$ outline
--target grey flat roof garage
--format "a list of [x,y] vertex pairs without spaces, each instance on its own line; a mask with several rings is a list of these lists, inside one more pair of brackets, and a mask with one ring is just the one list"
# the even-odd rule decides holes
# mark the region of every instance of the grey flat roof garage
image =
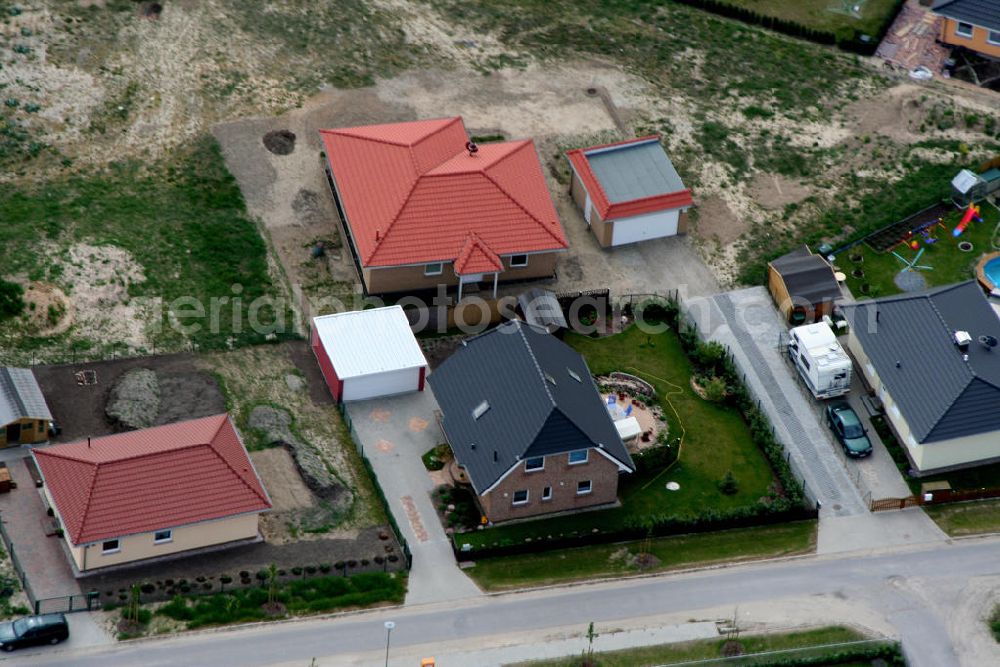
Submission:
[[657,139],[651,139],[644,142],[632,143],[587,151],[585,155],[593,172],[611,203],[620,203],[685,190],[683,182]]

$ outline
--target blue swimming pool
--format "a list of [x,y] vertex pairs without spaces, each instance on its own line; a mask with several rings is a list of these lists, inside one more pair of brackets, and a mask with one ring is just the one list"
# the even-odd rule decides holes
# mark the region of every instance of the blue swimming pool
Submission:
[[987,289],[992,290],[1000,288],[1000,253],[995,253],[993,256],[986,258],[985,262],[981,265],[979,278]]

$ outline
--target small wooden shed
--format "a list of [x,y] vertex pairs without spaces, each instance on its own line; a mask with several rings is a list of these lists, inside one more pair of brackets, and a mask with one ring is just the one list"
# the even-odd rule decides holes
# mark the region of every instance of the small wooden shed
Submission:
[[0,371],[0,447],[39,443],[48,440],[52,416],[32,370],[23,368],[3,367]]
[[777,306],[787,321],[795,325],[819,321],[824,316],[832,313],[835,300],[842,296],[839,284],[832,267],[823,257],[814,254],[804,245],[768,263],[768,287]]

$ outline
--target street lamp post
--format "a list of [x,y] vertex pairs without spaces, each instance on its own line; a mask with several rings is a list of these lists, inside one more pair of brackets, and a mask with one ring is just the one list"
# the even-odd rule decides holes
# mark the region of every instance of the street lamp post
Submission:
[[387,633],[386,640],[385,667],[388,667],[389,661],[389,652],[390,644],[391,632],[395,627],[395,623],[392,621],[386,621],[384,624]]

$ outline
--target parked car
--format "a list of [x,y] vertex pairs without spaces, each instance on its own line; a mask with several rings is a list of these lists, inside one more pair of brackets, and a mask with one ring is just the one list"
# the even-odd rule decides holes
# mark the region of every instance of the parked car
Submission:
[[827,423],[848,456],[856,458],[866,457],[872,453],[872,445],[867,435],[867,431],[863,426],[856,412],[844,401],[835,401],[827,405],[825,409]]
[[8,652],[18,648],[43,644],[56,644],[68,638],[69,634],[69,626],[63,613],[24,617],[19,619],[0,623],[0,648]]

